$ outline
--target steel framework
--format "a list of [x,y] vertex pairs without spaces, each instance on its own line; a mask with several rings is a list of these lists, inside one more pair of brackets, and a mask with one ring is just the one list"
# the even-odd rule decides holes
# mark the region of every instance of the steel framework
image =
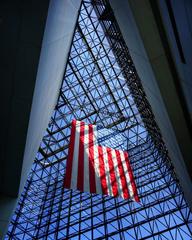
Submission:
[[[139,78],[108,1],[104,0],[83,0],[72,43],[67,66],[65,72],[57,104],[31,170],[30,174],[10,225],[5,239],[109,239],[182,239],[186,240],[192,238],[192,215],[184,197],[173,167],[169,158],[167,150],[140,82]],[[70,132],[70,123],[72,119],[77,119],[119,131],[126,138],[126,145],[130,158],[142,204],[139,204],[119,198],[114,198],[64,189],[63,185]]]

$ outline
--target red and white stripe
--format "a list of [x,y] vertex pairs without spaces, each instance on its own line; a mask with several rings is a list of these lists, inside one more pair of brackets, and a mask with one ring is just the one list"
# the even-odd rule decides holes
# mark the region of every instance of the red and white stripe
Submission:
[[69,147],[69,152],[67,162],[66,170],[66,174],[64,182],[64,187],[72,189],[77,189],[81,191],[86,192],[109,195],[115,197],[120,196],[125,199],[131,198],[139,203],[139,199],[132,171],[128,157],[128,153],[120,150],[117,150],[102,146],[97,144],[97,129],[95,125],[87,125],[83,122],[73,120],[72,123],[71,135]]

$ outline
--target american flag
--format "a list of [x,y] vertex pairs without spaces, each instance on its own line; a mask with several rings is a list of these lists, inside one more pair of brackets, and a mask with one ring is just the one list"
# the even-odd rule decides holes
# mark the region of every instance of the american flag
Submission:
[[98,137],[100,132],[99,128],[95,125],[90,124],[88,125],[81,121],[73,120],[72,123],[71,134],[69,146],[69,150],[66,169],[66,173],[64,181],[64,187],[71,189],[77,189],[84,192],[94,193],[107,195],[115,197],[120,196],[125,199],[131,199],[139,203],[139,199],[136,186],[134,179],[127,152],[125,151],[119,150],[105,146],[101,146],[99,140],[102,137]]

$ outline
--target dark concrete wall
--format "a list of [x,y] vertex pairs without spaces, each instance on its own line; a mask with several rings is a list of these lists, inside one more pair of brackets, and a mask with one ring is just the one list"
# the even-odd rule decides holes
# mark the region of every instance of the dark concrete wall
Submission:
[[[181,45],[181,49],[179,52],[178,45],[170,16],[166,2],[167,1],[159,1],[159,6],[163,22],[169,42],[170,42],[170,46],[172,53],[177,69],[179,75],[180,83],[180,91],[183,91],[183,95],[184,95],[188,110],[189,111],[191,120],[192,120],[192,0],[170,0],[170,5],[172,9],[173,16],[175,23],[175,27],[178,34],[178,39]],[[180,57],[180,51],[183,53],[184,60]]]
[[44,0],[40,1],[36,0],[31,1],[8,0],[0,2],[0,74],[1,92],[0,96],[1,108],[1,113],[0,124],[1,128],[0,147],[0,239],[2,239],[3,234],[6,230],[10,216],[16,204],[21,178],[21,171],[23,162],[23,158],[30,114],[38,65],[42,42],[49,4],[49,0]]
[[0,45],[2,54],[0,67],[2,99],[3,105],[1,111],[2,115],[1,119],[2,123],[1,145],[0,180],[0,239],[6,230],[11,214],[16,204],[17,199],[22,191],[33,162],[37,153],[42,138],[54,109],[58,96],[65,68],[80,4],[81,0],[50,0],[34,1],[26,1],[5,1],[1,3],[1,11],[0,24],[1,32]]
[[1,156],[0,161],[0,192],[10,196],[17,197],[21,175],[22,157],[23,158],[25,144],[32,101],[40,53],[44,30],[48,10],[49,0],[37,1],[39,0],[25,1],[13,0],[15,1],[1,1],[0,6],[0,61],[1,93],[1,136],[0,140],[1,144],[0,152]]

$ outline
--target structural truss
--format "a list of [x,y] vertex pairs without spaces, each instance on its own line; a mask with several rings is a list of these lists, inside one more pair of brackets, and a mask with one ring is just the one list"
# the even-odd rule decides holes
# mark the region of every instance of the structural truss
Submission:
[[[192,238],[192,215],[184,197],[166,148],[156,123],[150,106],[148,102],[130,55],[112,11],[108,2],[103,0],[87,1],[83,0],[81,7],[61,88],[57,104],[41,144],[23,192],[5,238],[22,240],[33,239],[103,239],[161,239],[182,239],[186,240]],[[70,133],[72,119],[82,120],[87,123],[96,124],[120,132],[125,138],[126,144],[135,178],[141,202],[140,204],[119,198],[115,198],[65,189],[63,186]]]

